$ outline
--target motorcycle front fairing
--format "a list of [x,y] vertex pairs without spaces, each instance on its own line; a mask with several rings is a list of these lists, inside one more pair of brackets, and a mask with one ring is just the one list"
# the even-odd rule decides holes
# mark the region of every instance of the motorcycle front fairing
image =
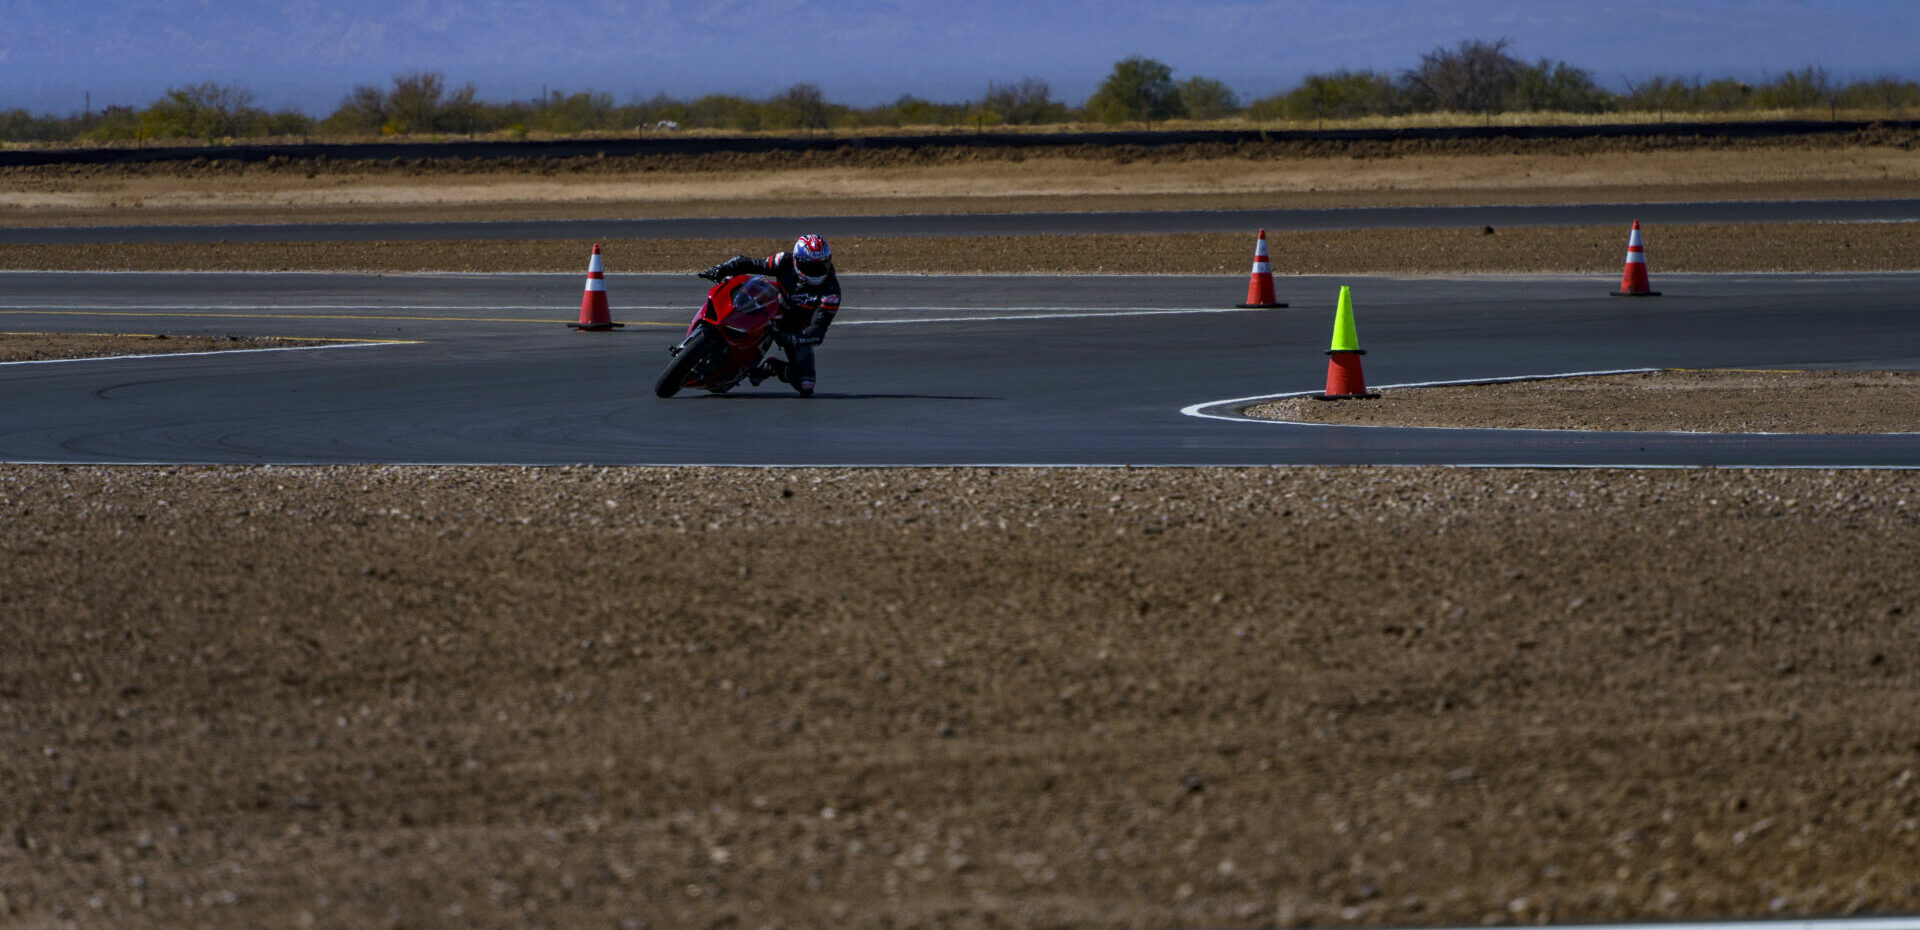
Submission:
[[707,327],[726,344],[725,356],[719,364],[689,384],[708,388],[729,387],[744,377],[747,370],[759,363],[771,347],[773,328],[781,315],[784,293],[773,278],[756,275],[739,275],[715,285],[688,330],[689,335],[702,326]]
[[778,320],[781,312],[783,293],[774,279],[764,276],[740,275],[719,284],[710,290],[702,312],[702,318],[720,328],[730,343],[762,334]]

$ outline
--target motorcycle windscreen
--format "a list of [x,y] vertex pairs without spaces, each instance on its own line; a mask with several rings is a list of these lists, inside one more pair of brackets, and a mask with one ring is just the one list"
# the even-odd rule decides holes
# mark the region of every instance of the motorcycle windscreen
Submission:
[[741,334],[752,333],[768,325],[778,316],[782,293],[777,284],[772,279],[762,276],[755,276],[736,283],[729,297],[731,311],[723,323],[724,327]]

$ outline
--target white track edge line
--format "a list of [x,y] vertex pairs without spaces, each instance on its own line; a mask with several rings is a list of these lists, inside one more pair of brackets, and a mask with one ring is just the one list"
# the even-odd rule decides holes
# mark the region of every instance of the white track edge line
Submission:
[[[1380,424],[1351,424],[1257,418],[1240,415],[1225,415],[1208,412],[1209,408],[1238,405],[1242,408],[1266,401],[1318,395],[1324,391],[1308,390],[1198,403],[1181,409],[1183,415],[1222,421],[1322,428],[1427,430],[1459,430],[1548,433],[1559,434],[1584,433],[1629,433],[1697,437],[1709,437],[1827,435],[1854,435],[1850,434],[1815,434],[1763,431],[1731,433],[1678,430],[1585,430],[1527,427],[1468,427],[1400,426]],[[1659,367],[1626,369],[1404,383],[1377,386],[1379,390],[1471,385],[1485,385],[1626,374],[1649,373],[1667,370]],[[1920,435],[1919,431],[1902,431],[1857,435],[1891,436]],[[1892,468],[1904,468],[1909,466],[1880,466]]]
[[[1331,424],[1302,421],[1271,420],[1241,416],[1230,416],[1207,412],[1209,408],[1237,405],[1248,406],[1261,402],[1320,394],[1324,391],[1306,390],[1202,402],[1182,408],[1180,412],[1184,415],[1207,419],[1235,422],[1271,423],[1307,426],[1345,426],[1350,424]],[[1582,377],[1654,372],[1664,370],[1657,368],[1622,369],[1448,380],[1406,383],[1377,386],[1379,390],[1430,387],[1490,384]],[[1380,428],[1436,429],[1460,429],[1453,427],[1373,427]],[[1565,432],[1557,430],[1540,430],[1550,432]]]

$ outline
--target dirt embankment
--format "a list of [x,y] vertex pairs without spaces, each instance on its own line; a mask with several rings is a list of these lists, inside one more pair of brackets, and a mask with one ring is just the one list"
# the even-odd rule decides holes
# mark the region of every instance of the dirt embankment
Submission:
[[1496,472],[1432,469],[736,471],[700,469],[0,468],[0,784],[0,921],[37,925],[1024,927],[1451,925],[1920,911],[1920,752],[1912,720],[1920,701],[1920,486],[1911,472]]

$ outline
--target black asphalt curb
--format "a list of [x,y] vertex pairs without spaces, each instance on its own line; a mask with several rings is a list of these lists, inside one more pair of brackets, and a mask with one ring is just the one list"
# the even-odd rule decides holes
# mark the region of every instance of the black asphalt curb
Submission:
[[1548,140],[1684,138],[1734,140],[1843,135],[1870,130],[1912,131],[1920,127],[1920,120],[1868,121],[1788,121],[1706,122],[1548,126],[1502,126],[1280,131],[1241,130],[1129,131],[1056,133],[952,132],[909,135],[840,136],[810,135],[709,138],[653,134],[617,139],[294,144],[34,149],[0,151],[0,167],[69,164],[133,164],[204,161],[267,162],[271,160],[386,161],[426,159],[487,160],[517,158],[558,159],[737,153],[912,149],[962,147],[973,148],[1056,149],[1091,145],[1157,147],[1203,144],[1228,145],[1309,142]]

